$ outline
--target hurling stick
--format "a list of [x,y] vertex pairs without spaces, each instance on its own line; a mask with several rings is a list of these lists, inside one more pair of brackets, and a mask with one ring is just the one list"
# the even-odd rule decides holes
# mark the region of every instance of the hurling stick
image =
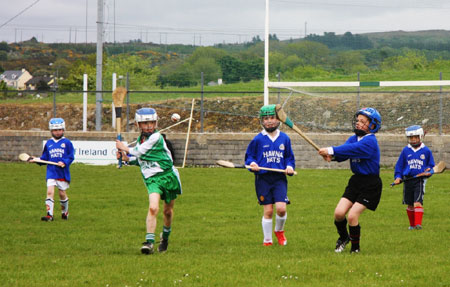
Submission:
[[276,105],[276,110],[277,118],[291,128],[307,141],[310,145],[311,144],[317,151],[321,148],[316,144],[307,136],[296,126],[295,125],[287,115],[282,108],[283,107],[279,104]]
[[[446,168],[446,165],[444,161],[440,161],[438,164],[433,167],[433,170],[434,174],[438,174],[443,172]],[[415,178],[425,177],[429,177],[427,176],[417,176],[409,178],[408,178],[401,181],[400,183],[406,181],[408,181]],[[397,184],[395,184],[395,183],[391,183],[391,187]]]
[[[158,131],[161,133],[167,130],[180,124],[189,120],[191,118],[187,118],[183,120],[176,123],[172,125],[167,127],[160,130]],[[128,144],[129,147],[135,144],[136,144],[137,140],[134,141]]]
[[19,156],[19,159],[22,161],[27,162],[31,162],[29,161],[33,160],[33,163],[38,163],[54,165],[58,166],[58,163],[49,161],[42,160],[39,158],[33,158],[29,155],[25,153],[21,153]]
[[[122,107],[123,101],[127,93],[127,90],[123,87],[119,87],[114,90],[112,95],[113,101],[115,108],[116,118],[116,122],[117,140],[122,141],[121,132],[121,119]],[[118,161],[118,168],[122,168],[122,155],[120,154]]]
[[[223,167],[232,168],[242,168],[251,169],[251,166],[247,165],[234,164],[234,163],[227,161],[223,160],[219,160],[215,162],[217,163],[216,164]],[[263,167],[259,167],[259,169],[264,170],[271,171],[275,172],[286,173],[286,170],[281,169],[269,168]],[[297,173],[298,172],[294,171],[294,175],[297,175]]]

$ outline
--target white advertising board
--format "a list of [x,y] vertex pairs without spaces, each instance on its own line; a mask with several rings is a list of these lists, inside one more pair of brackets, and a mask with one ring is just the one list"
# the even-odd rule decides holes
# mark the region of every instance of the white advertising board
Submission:
[[[72,141],[74,148],[74,152],[75,158],[74,163],[82,163],[96,165],[102,165],[117,164],[116,153],[116,145],[115,141]],[[45,145],[46,141],[43,141],[43,145]],[[127,144],[126,142],[123,143]]]

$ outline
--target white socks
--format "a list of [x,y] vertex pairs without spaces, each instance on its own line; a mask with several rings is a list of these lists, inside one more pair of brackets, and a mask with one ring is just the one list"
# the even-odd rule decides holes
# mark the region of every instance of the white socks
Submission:
[[284,230],[284,226],[287,218],[287,213],[284,213],[286,214],[282,217],[278,216],[278,214],[277,213],[276,218],[275,231],[282,231]]
[[50,198],[47,198],[45,201],[47,212],[47,214],[53,217],[54,202],[55,201]]
[[263,216],[262,218],[262,226],[264,237],[264,242],[267,243],[269,242],[272,243],[272,229],[273,223],[272,219],[265,219]]
[[61,212],[63,213],[67,213],[68,211],[69,203],[69,199],[67,198],[64,200],[60,200],[61,208]]

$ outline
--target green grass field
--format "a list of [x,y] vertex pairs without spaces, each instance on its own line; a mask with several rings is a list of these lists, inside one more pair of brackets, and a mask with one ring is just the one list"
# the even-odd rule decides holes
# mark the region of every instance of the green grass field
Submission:
[[[288,209],[288,219],[286,225],[287,246],[263,247],[261,225],[262,208],[257,205],[251,173],[244,170],[215,168],[186,168],[180,170],[184,193],[175,203],[175,215],[168,253],[145,256],[140,254],[140,247],[145,235],[145,220],[148,204],[147,197],[138,168],[126,167],[118,171],[114,166],[99,167],[82,165],[72,165],[73,181],[69,190],[70,206],[70,219],[64,223],[58,215],[54,222],[41,222],[40,217],[44,215],[45,185],[45,168],[30,164],[0,162],[1,207],[0,212],[0,286],[423,286],[450,286],[450,219],[448,209],[450,202],[450,173],[435,175],[428,181],[425,202],[424,229],[420,231],[409,231],[405,207],[401,203],[402,187],[390,188],[393,170],[382,170],[384,186],[381,202],[376,212],[366,211],[360,219],[362,237],[360,254],[334,254],[334,246],[337,236],[333,222],[333,212],[351,173],[347,170],[299,170],[299,175],[289,179],[289,196],[292,202]],[[59,215],[59,197],[55,198],[55,214]],[[157,233],[161,231],[162,220],[159,219]]]

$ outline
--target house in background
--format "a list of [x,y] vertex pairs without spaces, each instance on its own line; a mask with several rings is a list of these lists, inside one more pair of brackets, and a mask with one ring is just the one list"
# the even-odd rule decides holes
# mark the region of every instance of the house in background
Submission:
[[4,71],[4,73],[0,75],[0,81],[4,81],[7,85],[9,87],[11,87],[18,90],[22,90],[26,89],[26,87],[25,83],[31,79],[33,79],[32,78],[31,74],[25,69],[21,69],[23,70],[16,70]]
[[32,78],[25,83],[25,86],[27,90],[49,90],[53,85],[54,79],[53,77],[43,76],[38,76]]

